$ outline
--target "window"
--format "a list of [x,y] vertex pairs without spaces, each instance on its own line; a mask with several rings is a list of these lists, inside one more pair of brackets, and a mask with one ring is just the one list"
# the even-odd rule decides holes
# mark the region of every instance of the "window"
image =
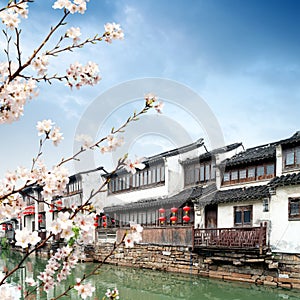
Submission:
[[165,179],[165,173],[164,175],[165,170],[163,164],[158,164],[160,165],[152,166],[144,170],[138,170],[134,175],[129,173],[117,175],[111,179],[108,185],[108,189],[109,193],[115,193],[124,191],[137,189],[143,187],[149,187],[154,186],[157,184],[164,183]]
[[286,166],[289,166],[294,165],[294,152],[288,152],[286,153],[285,162]]
[[[223,183],[226,184],[235,184],[239,182],[245,182],[257,180],[262,180],[272,178],[275,176],[275,163],[267,163],[262,165],[256,166],[242,167],[238,169],[233,170],[229,170],[224,174]],[[300,154],[299,152],[299,156],[300,158]]]
[[204,165],[201,165],[200,168],[200,181],[204,181],[205,178],[204,177],[205,172]]
[[269,210],[269,198],[264,198],[263,201],[263,212],[268,212]]
[[252,224],[252,205],[248,206],[235,206],[234,209],[234,226],[240,226],[238,227],[245,226],[251,226]]
[[300,198],[289,198],[289,220],[300,220]]
[[230,181],[230,173],[229,172],[225,172],[224,175],[223,179],[225,183],[226,182]]
[[205,180],[210,180],[210,164],[206,164],[205,167]]
[[260,177],[264,175],[264,166],[258,166],[257,169],[257,177]]
[[255,178],[255,167],[250,167],[252,168],[248,168],[248,178]]
[[299,167],[300,165],[300,146],[286,150],[285,149],[283,153],[284,161],[284,168],[292,168]]
[[266,166],[266,175],[274,175],[275,171],[275,169],[274,164],[270,164]]
[[193,163],[188,163],[190,164],[184,166],[184,174],[185,186],[189,185],[193,185],[206,182],[215,179],[215,164],[210,161],[209,162],[201,163],[199,165],[199,162]]
[[231,180],[238,180],[238,171],[232,171],[231,174]]
[[246,177],[246,169],[241,169],[243,170],[239,170],[239,179],[245,179]]

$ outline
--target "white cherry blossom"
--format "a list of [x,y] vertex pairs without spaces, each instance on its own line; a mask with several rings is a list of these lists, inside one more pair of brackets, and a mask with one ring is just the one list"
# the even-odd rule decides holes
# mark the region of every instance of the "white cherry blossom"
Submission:
[[15,231],[16,246],[19,246],[23,248],[27,248],[29,245],[29,244],[33,245],[33,246],[37,244],[41,239],[42,238],[38,237],[38,233],[36,231],[34,232],[30,232],[25,228],[21,230],[17,229]]
[[114,23],[107,23],[104,25],[105,33],[105,40],[109,43],[113,42],[111,41],[114,40],[123,40],[124,38],[124,33],[120,26],[120,24],[117,24],[113,22]]
[[87,297],[91,297],[94,291],[95,291],[95,287],[93,286],[89,283],[85,284],[81,284],[75,285],[74,290],[75,288],[78,292],[78,294],[82,299],[86,299]]
[[80,28],[78,27],[72,27],[68,29],[66,33],[66,36],[73,39],[73,43],[75,44],[80,40],[79,36],[81,35]]
[[47,119],[49,120],[38,121],[37,125],[36,126],[36,127],[38,131],[38,135],[40,136],[44,134],[48,134],[51,130],[54,124],[55,123],[51,121],[53,120]]
[[127,171],[133,173],[131,174],[135,174],[136,173],[136,169],[140,169],[141,170],[145,168],[145,164],[141,162],[145,159],[143,158],[136,158],[133,162],[129,159],[128,158],[125,162],[125,166],[124,167]]
[[47,71],[48,65],[49,65],[48,58],[46,55],[41,55],[43,56],[38,57],[34,60],[32,61],[31,65],[34,69],[38,71],[38,75],[44,76]]

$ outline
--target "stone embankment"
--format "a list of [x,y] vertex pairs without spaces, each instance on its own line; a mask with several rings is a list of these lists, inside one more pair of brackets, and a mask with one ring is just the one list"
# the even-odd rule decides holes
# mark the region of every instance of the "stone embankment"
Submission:
[[[244,282],[253,284],[292,289],[300,289],[300,256],[289,254],[270,254],[261,255],[257,253],[236,253],[232,251],[220,251],[198,253],[192,252],[188,247],[148,245],[140,244],[132,248],[126,248],[122,246],[116,249],[113,254],[107,261],[107,263],[117,265],[173,272],[191,274],[224,280]],[[108,243],[97,244],[92,254],[89,250],[89,258],[93,257],[93,261],[102,261],[112,249],[112,244]]]

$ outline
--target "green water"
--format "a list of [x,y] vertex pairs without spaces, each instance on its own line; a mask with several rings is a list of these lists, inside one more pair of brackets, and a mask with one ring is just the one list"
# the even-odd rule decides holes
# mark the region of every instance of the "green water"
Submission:
[[[260,287],[253,285],[233,283],[202,278],[194,275],[179,275],[171,273],[120,267],[106,265],[100,269],[100,274],[88,279],[96,288],[95,295],[89,299],[95,300],[102,299],[107,289],[117,287],[120,292],[120,300],[164,300],[168,299],[207,300],[274,300],[279,299],[300,300],[300,292],[279,289]],[[19,269],[9,281],[13,283],[22,283],[27,276],[31,277],[37,275],[44,268],[46,261],[32,257],[26,262],[25,268]],[[63,283],[56,289],[55,293],[61,292],[70,284],[75,283],[75,278],[84,272],[88,273],[95,265],[91,263],[80,264],[76,267],[75,274],[70,277],[68,282]],[[9,269],[13,267],[20,257],[20,253],[1,252],[0,269],[5,266]],[[55,294],[41,291],[36,295],[30,299],[51,299]],[[80,299],[74,290],[69,296],[60,299]]]

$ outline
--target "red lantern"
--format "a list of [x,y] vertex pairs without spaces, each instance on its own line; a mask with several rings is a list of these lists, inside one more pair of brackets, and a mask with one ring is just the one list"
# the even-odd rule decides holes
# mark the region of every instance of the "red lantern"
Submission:
[[103,227],[106,228],[107,224],[106,222],[103,222]]
[[165,213],[165,209],[164,208],[160,208],[159,211],[160,215],[159,220],[161,225],[163,225],[166,220]]
[[6,224],[2,224],[2,230],[6,231],[5,230],[7,229]]
[[107,218],[104,214],[102,217],[102,220],[106,220]]
[[159,217],[159,220],[162,225],[163,225],[166,219],[166,217]]
[[187,213],[192,209],[188,206],[186,206],[182,208],[184,209],[183,210]]
[[94,223],[94,226],[97,227],[98,227],[98,223]]
[[190,221],[190,217],[188,215],[184,215],[186,216],[183,216],[183,220],[186,222],[189,222]]
[[170,222],[171,220],[173,224],[175,224],[177,220],[177,216],[173,216],[171,217],[170,218]]
[[62,200],[57,200],[56,203],[58,205],[62,205]]
[[178,212],[178,208],[176,207],[172,207],[171,210],[172,213],[177,213]]
[[97,216],[95,216],[94,219],[96,221],[98,221],[99,217]]

